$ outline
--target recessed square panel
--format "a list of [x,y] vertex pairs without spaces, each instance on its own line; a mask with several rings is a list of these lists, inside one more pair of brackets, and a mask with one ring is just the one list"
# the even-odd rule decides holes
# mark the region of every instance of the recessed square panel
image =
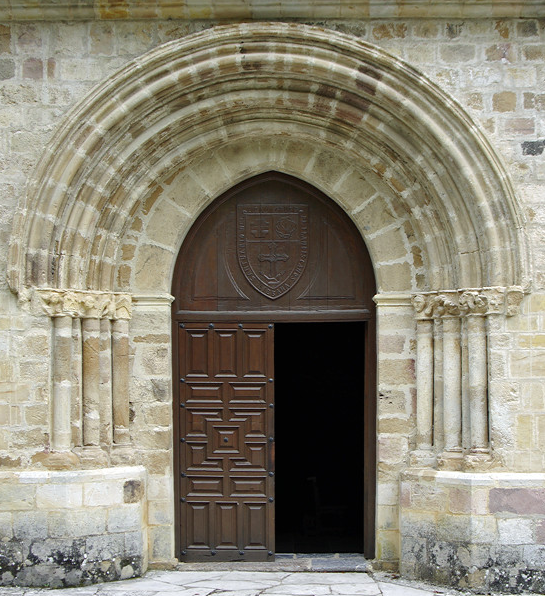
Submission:
[[240,453],[240,431],[238,426],[224,426],[214,425],[212,433],[212,450],[214,454],[229,454]]

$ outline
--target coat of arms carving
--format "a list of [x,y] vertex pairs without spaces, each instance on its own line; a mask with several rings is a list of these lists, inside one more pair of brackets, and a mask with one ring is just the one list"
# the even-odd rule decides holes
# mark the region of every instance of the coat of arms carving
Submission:
[[274,300],[284,295],[298,282],[305,270],[308,259],[308,248],[309,220],[307,205],[239,205],[237,212],[237,255],[242,272],[252,287],[265,296]]

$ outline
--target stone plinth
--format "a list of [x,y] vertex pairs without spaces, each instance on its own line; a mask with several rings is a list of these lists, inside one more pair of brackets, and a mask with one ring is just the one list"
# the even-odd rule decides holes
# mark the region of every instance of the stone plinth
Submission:
[[129,578],[141,575],[147,569],[147,532],[145,520],[146,471],[142,466],[75,471],[42,471],[0,472],[0,576],[2,585],[63,587]]
[[411,578],[444,584],[461,589],[472,589],[483,592],[519,593],[523,592],[544,593],[545,586],[545,474],[529,473],[472,473],[423,470],[404,473],[401,478],[401,574]]

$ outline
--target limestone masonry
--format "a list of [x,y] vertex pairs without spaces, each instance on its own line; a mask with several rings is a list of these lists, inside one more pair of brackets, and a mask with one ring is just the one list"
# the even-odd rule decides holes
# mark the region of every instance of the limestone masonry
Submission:
[[461,588],[512,593],[545,591],[545,3],[537,1],[372,1],[342,2],[102,1],[28,2],[12,0],[0,5],[0,585],[66,586],[139,576],[151,565],[168,567],[176,562],[174,485],[180,473],[174,464],[172,294],[174,265],[184,238],[204,208],[239,182],[266,171],[279,171],[309,182],[342,207],[361,233],[372,260],[376,279],[377,369],[377,465],[374,568]]

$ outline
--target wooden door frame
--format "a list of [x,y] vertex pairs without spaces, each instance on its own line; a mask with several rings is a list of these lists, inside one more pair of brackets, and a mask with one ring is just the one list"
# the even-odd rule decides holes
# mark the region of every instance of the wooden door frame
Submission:
[[[361,321],[366,322],[363,341],[365,354],[363,395],[364,403],[364,475],[372,480],[364,484],[364,529],[364,550],[367,558],[374,558],[376,525],[377,449],[377,396],[376,373],[377,364],[376,343],[376,308],[372,298],[375,287],[374,273],[369,254],[360,233],[348,215],[333,201],[316,188],[301,180],[278,172],[271,171],[252,177],[232,187],[205,209],[194,224],[179,252],[173,277],[172,290],[175,299],[172,305],[173,341],[172,349],[173,365],[174,455],[175,475],[180,473],[180,442],[179,413],[180,403],[179,368],[180,354],[177,339],[177,325],[182,322],[227,323],[275,323]],[[188,270],[196,277],[200,270],[193,255],[198,255],[203,246],[202,226],[214,221],[213,216],[215,208],[224,212],[228,200],[232,199],[236,202],[239,193],[244,193],[254,185],[269,182],[290,185],[311,197],[327,209],[342,228],[342,243],[359,258],[351,262],[358,263],[357,276],[353,278],[364,284],[357,298],[347,305],[334,302],[323,303],[305,310],[283,310],[279,307],[263,310],[261,305],[235,310],[222,310],[218,303],[215,308],[209,303],[192,302],[187,296],[186,274]],[[175,533],[177,554],[180,547],[181,528],[179,508],[176,507]],[[179,484],[175,481],[175,502],[179,504]]]

